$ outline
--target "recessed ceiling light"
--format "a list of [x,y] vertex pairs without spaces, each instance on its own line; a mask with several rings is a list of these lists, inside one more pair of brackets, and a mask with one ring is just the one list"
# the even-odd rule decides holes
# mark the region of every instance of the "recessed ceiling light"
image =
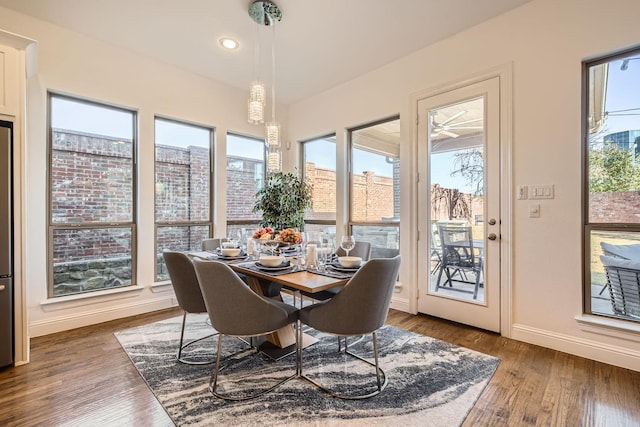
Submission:
[[236,40],[226,37],[224,37],[219,40],[219,44],[226,49],[232,50],[238,48],[239,44]]

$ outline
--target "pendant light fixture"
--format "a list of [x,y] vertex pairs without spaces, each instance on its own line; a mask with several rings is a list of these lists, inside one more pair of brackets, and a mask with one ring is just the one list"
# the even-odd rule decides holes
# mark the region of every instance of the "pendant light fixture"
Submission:
[[266,102],[266,96],[265,85],[260,81],[259,74],[259,46],[258,25],[256,22],[256,32],[254,46],[254,73],[257,79],[252,82],[250,86],[248,105],[248,121],[252,124],[257,124],[264,123],[264,113]]
[[[275,22],[282,20],[282,14],[278,6],[272,1],[255,0],[249,7],[249,16],[259,25],[272,26],[272,76],[271,98],[271,121],[265,124],[265,143],[267,147],[267,170],[270,172],[276,172],[281,170],[280,131],[280,124],[276,121],[275,82],[276,78],[275,45]],[[251,120],[252,105],[250,96],[249,105],[250,116],[249,121],[252,123],[258,123]],[[264,86],[262,88],[264,94]]]

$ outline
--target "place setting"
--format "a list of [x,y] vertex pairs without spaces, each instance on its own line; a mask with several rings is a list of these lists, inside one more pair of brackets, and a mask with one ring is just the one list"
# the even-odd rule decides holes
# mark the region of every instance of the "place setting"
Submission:
[[275,276],[276,275],[287,274],[292,272],[296,266],[287,258],[281,255],[275,255],[261,254],[257,261],[249,261],[238,265],[241,267],[260,272]]
[[214,260],[224,262],[228,262],[246,260],[249,256],[243,248],[239,247],[237,242],[231,240],[221,243],[221,246],[215,249],[190,253],[191,256],[209,260]]

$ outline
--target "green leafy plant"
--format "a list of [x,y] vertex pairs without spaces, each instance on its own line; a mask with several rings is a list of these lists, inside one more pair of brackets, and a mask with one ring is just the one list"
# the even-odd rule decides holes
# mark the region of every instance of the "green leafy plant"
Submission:
[[259,190],[256,194],[256,201],[253,208],[254,213],[262,213],[261,227],[271,227],[275,230],[279,231],[288,228],[302,229],[304,218],[304,212],[306,208],[311,208],[312,196],[312,189],[311,185],[293,173],[276,172],[268,175],[266,179],[264,187]]
[[640,190],[640,163],[635,158],[633,151],[620,149],[614,144],[604,142],[604,146],[598,150],[592,150],[589,154],[589,192],[619,192]]

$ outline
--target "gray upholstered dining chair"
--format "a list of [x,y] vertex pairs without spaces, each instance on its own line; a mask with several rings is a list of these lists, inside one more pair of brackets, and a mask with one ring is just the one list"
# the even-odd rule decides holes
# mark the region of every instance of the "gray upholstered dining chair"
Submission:
[[[371,243],[367,242],[360,241],[356,241],[354,247],[349,251],[349,256],[361,257],[363,261],[368,261],[371,256]],[[340,247],[338,247],[335,252],[337,256],[341,257],[342,256],[346,256],[346,252]]]
[[[339,286],[315,293],[311,293],[300,291],[301,295],[318,301],[324,301],[332,298],[343,289],[344,286]],[[363,261],[369,261],[371,254],[371,244],[367,242],[356,241],[354,248],[350,252],[350,256],[354,256],[361,257]],[[347,255],[346,253],[340,246],[335,253],[338,257]]]
[[184,344],[184,335],[187,318],[187,314],[192,313],[207,313],[205,304],[191,259],[183,253],[172,251],[164,251],[163,255],[178,304],[183,311],[183,315],[179,346],[176,358],[182,363],[196,365],[209,364],[214,362],[213,353],[209,359],[203,360],[197,360],[192,357],[188,358],[183,356],[183,352],[190,346],[215,335],[215,333],[207,335]]
[[[390,302],[401,262],[400,255],[393,258],[372,259],[360,268],[356,274],[351,278],[342,291],[329,300],[302,308],[299,313],[300,322],[320,331],[340,337],[356,336],[372,334],[374,363],[367,360],[349,351],[345,337],[345,353],[375,367],[377,389],[367,394],[339,394],[320,384],[304,374],[302,369],[303,353],[301,349],[298,350],[299,375],[332,396],[346,399],[362,399],[374,396],[383,391],[388,382],[387,376],[379,366],[377,340],[376,331],[384,325],[388,313]],[[302,328],[298,327],[298,341],[301,341]]]
[[219,248],[222,242],[229,240],[225,238],[207,238],[202,241],[201,245],[201,249],[204,251],[211,250],[215,250]]
[[[240,396],[220,393],[216,390],[221,369],[220,365],[223,336],[250,337],[265,335],[298,321],[298,309],[288,304],[258,295],[245,284],[228,265],[219,262],[194,259],[194,265],[209,316],[213,327],[219,332],[216,361],[209,383],[209,389],[213,395],[221,399],[238,401],[251,399],[261,396],[277,387],[297,375],[298,371],[296,362],[296,372],[266,389],[247,395]],[[296,338],[296,353],[299,346]]]

